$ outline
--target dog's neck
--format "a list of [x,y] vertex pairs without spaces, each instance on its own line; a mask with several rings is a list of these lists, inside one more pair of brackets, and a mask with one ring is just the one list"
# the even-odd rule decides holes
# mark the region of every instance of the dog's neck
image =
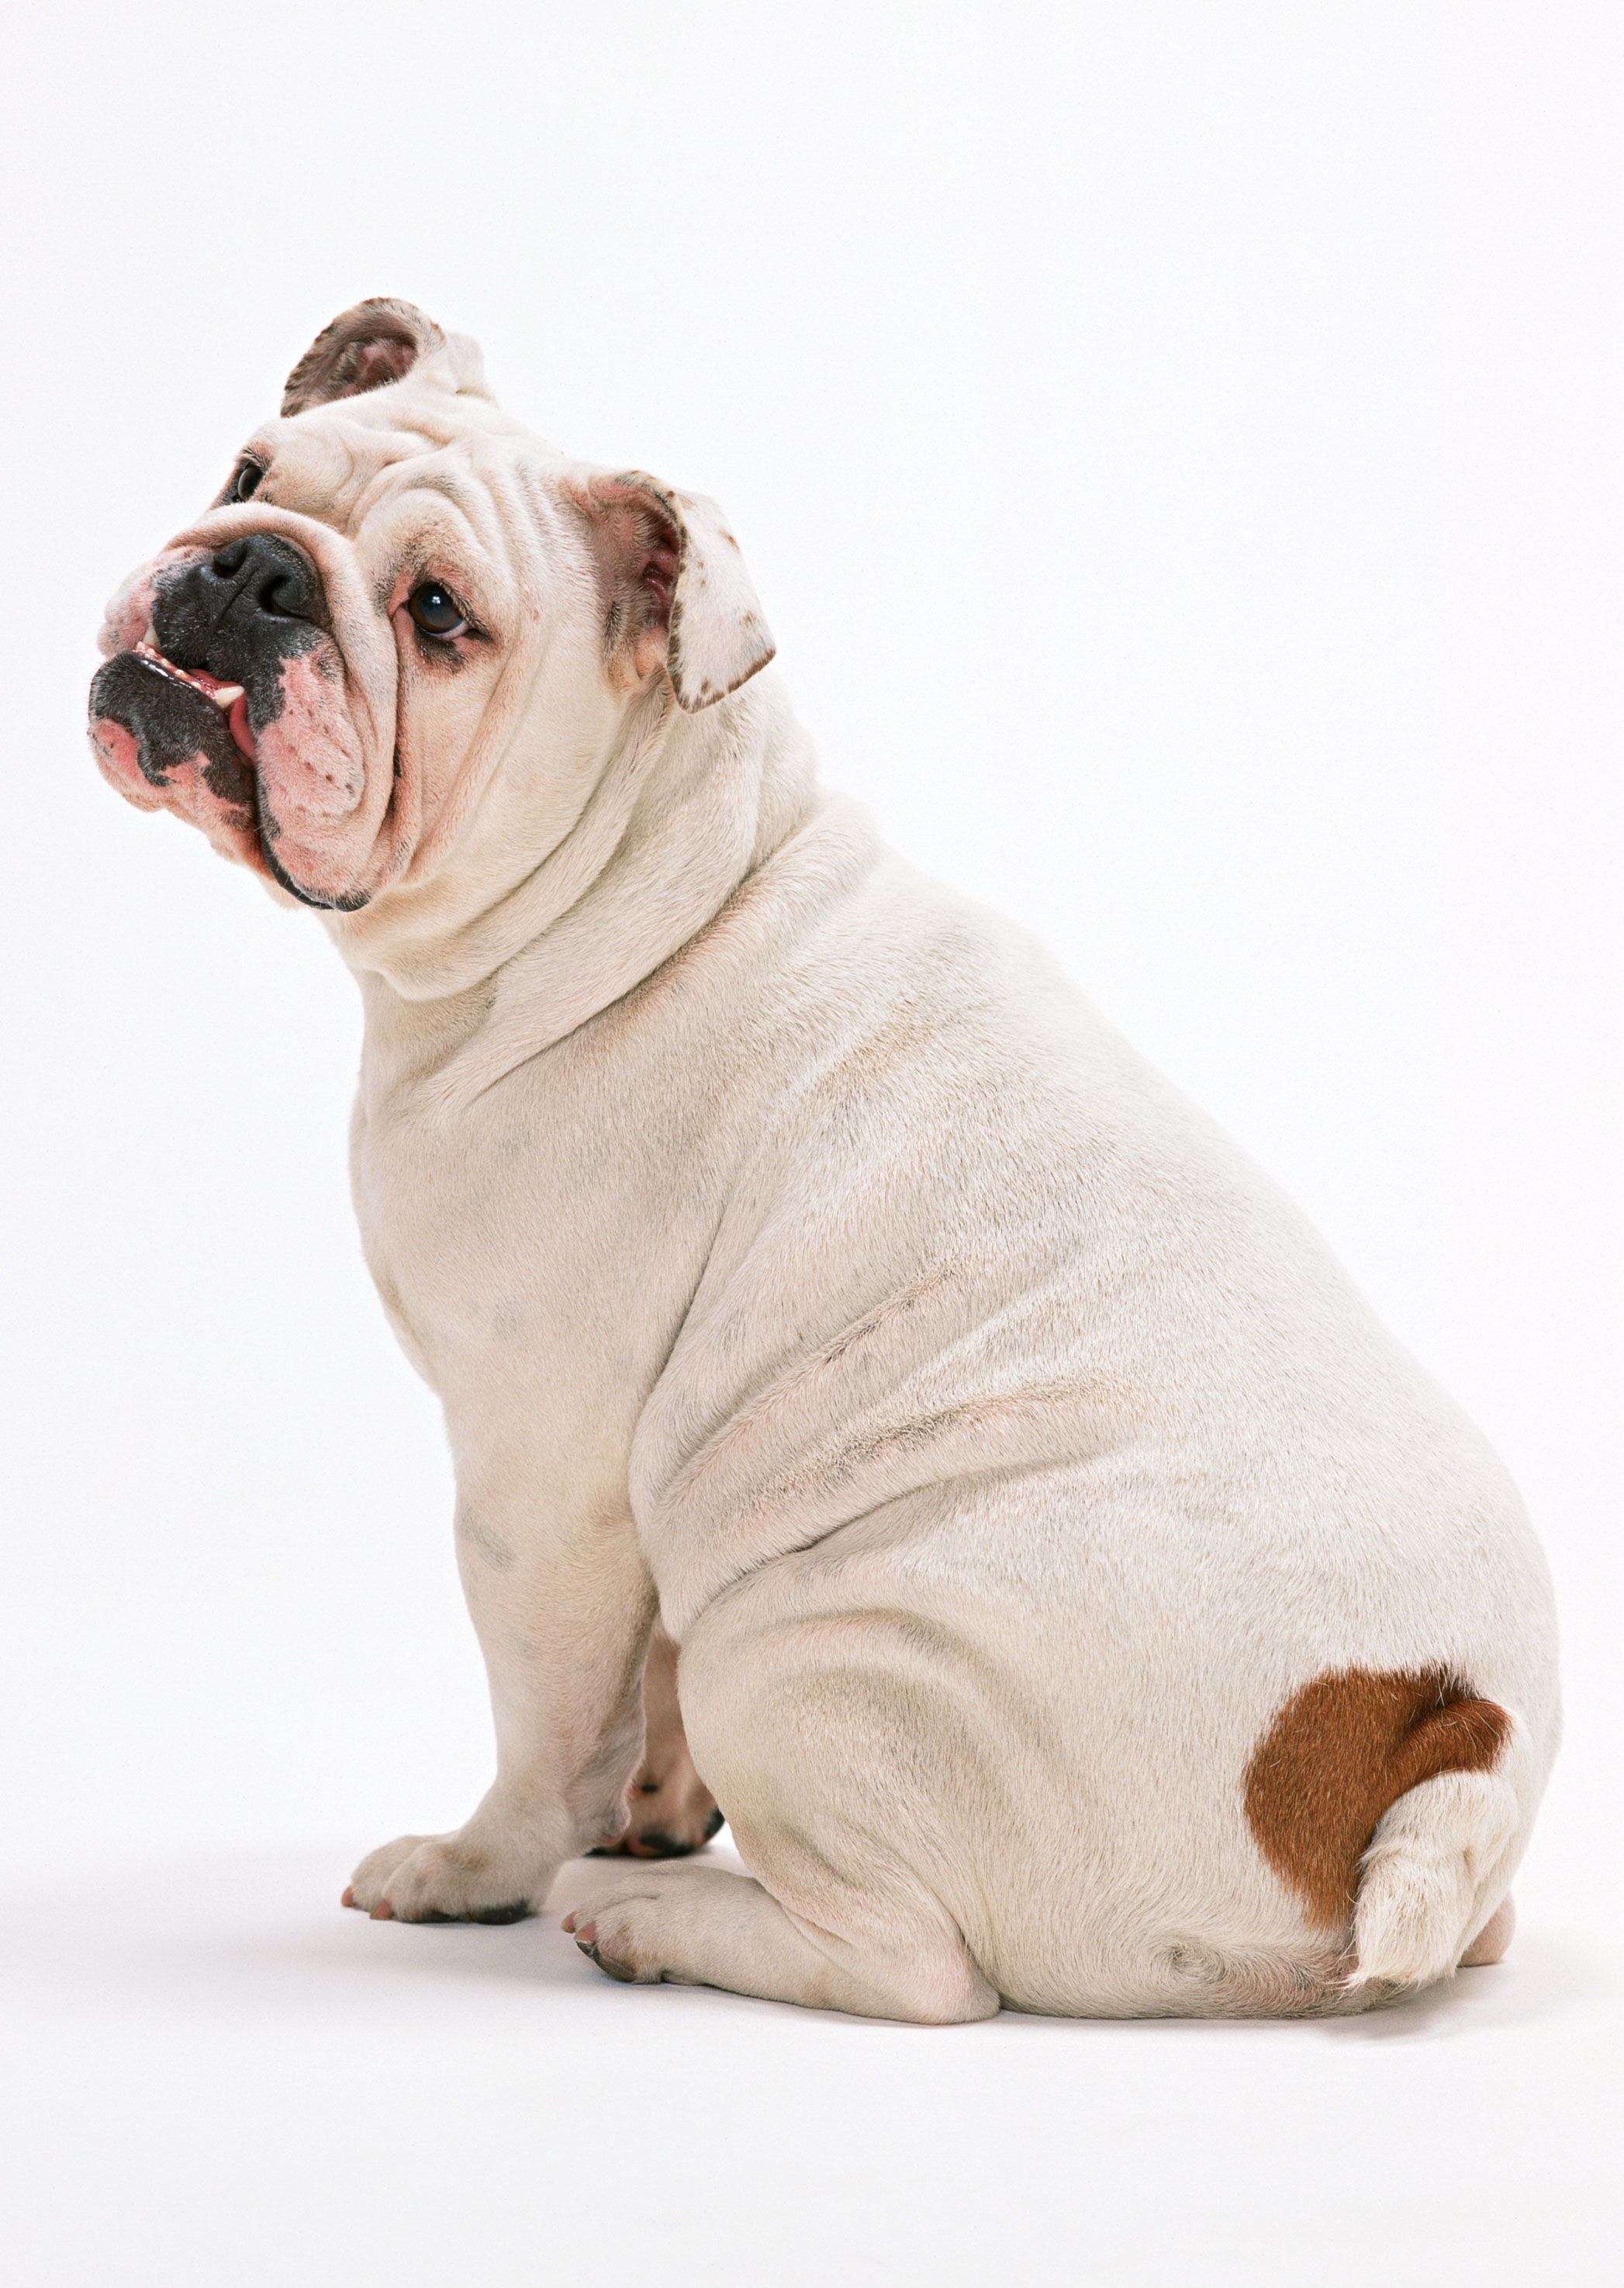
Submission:
[[741,882],[806,820],[818,801],[813,751],[774,678],[763,674],[731,697],[692,718],[679,712],[665,687],[628,714],[574,826],[533,866],[518,860],[493,881],[490,868],[448,866],[409,898],[389,895],[355,915],[327,917],[329,931],[364,989],[369,1045],[389,1040],[423,1077],[424,1059],[434,1069],[431,1092],[445,1109],[467,1100],[631,990],[716,917]]

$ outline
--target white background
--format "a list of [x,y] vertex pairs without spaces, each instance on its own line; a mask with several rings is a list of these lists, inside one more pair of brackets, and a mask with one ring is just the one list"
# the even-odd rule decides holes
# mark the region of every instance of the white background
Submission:
[[[1556,0],[1055,7],[220,5],[36,9],[8,32],[5,409],[5,1597],[3,1661],[10,2276],[34,2288],[692,2278],[741,2283],[1599,2281],[1617,2252],[1604,2196],[1619,2132],[1620,1273],[1620,10]],[[1518,1890],[1524,1927],[1508,1964],[1375,2022],[1328,2028],[996,2024],[928,2035],[598,1979],[550,1923],[487,1933],[371,1927],[335,1905],[352,1859],[396,1831],[458,1823],[487,1776],[482,1683],[450,1561],[448,1475],[433,1405],[393,1350],[352,1235],[343,1150],[359,1010],[314,918],[281,911],[180,828],[121,806],[90,767],[80,725],[104,596],[210,496],[313,333],[372,293],[401,294],[480,339],[503,401],[568,449],[717,494],[734,520],[826,768],[913,857],[1039,929],[1113,1018],[1296,1193],[1388,1319],[1482,1421],[1521,1481],[1552,1557],[1565,1631],[1570,1738]]]

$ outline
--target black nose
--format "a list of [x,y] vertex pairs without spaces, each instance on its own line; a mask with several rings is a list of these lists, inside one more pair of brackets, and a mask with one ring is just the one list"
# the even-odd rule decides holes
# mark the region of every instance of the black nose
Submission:
[[153,613],[158,647],[177,665],[191,671],[205,669],[226,680],[242,682],[254,694],[257,676],[266,678],[264,704],[269,707],[280,658],[310,648],[332,631],[321,579],[313,563],[292,542],[263,531],[235,539],[208,558],[197,558],[160,578]]
[[221,599],[223,609],[232,599],[273,617],[323,623],[325,618],[321,584],[314,568],[304,553],[290,543],[272,534],[257,533],[232,542],[215,554],[207,570],[230,592]]

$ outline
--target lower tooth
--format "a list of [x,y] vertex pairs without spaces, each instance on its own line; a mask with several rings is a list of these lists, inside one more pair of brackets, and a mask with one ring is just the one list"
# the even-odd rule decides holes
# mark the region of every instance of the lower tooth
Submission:
[[238,699],[244,696],[244,687],[226,684],[218,686],[209,695],[223,713],[228,713]]

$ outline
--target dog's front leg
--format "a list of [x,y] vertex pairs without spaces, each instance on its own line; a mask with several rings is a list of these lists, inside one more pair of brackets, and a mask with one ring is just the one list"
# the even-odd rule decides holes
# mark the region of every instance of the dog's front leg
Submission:
[[497,1741],[497,1777],[470,1820],[455,1832],[433,1837],[404,1836],[368,1855],[356,1870],[344,1901],[380,1919],[506,1922],[537,1911],[561,1862],[615,1838],[626,1823],[626,1790],[640,1753],[643,1727],[640,1680],[655,1611],[655,1595],[630,1521],[553,1513],[538,1524],[535,1504],[503,1503],[487,1492],[458,1502],[458,1551],[464,1587],[487,1669]]

